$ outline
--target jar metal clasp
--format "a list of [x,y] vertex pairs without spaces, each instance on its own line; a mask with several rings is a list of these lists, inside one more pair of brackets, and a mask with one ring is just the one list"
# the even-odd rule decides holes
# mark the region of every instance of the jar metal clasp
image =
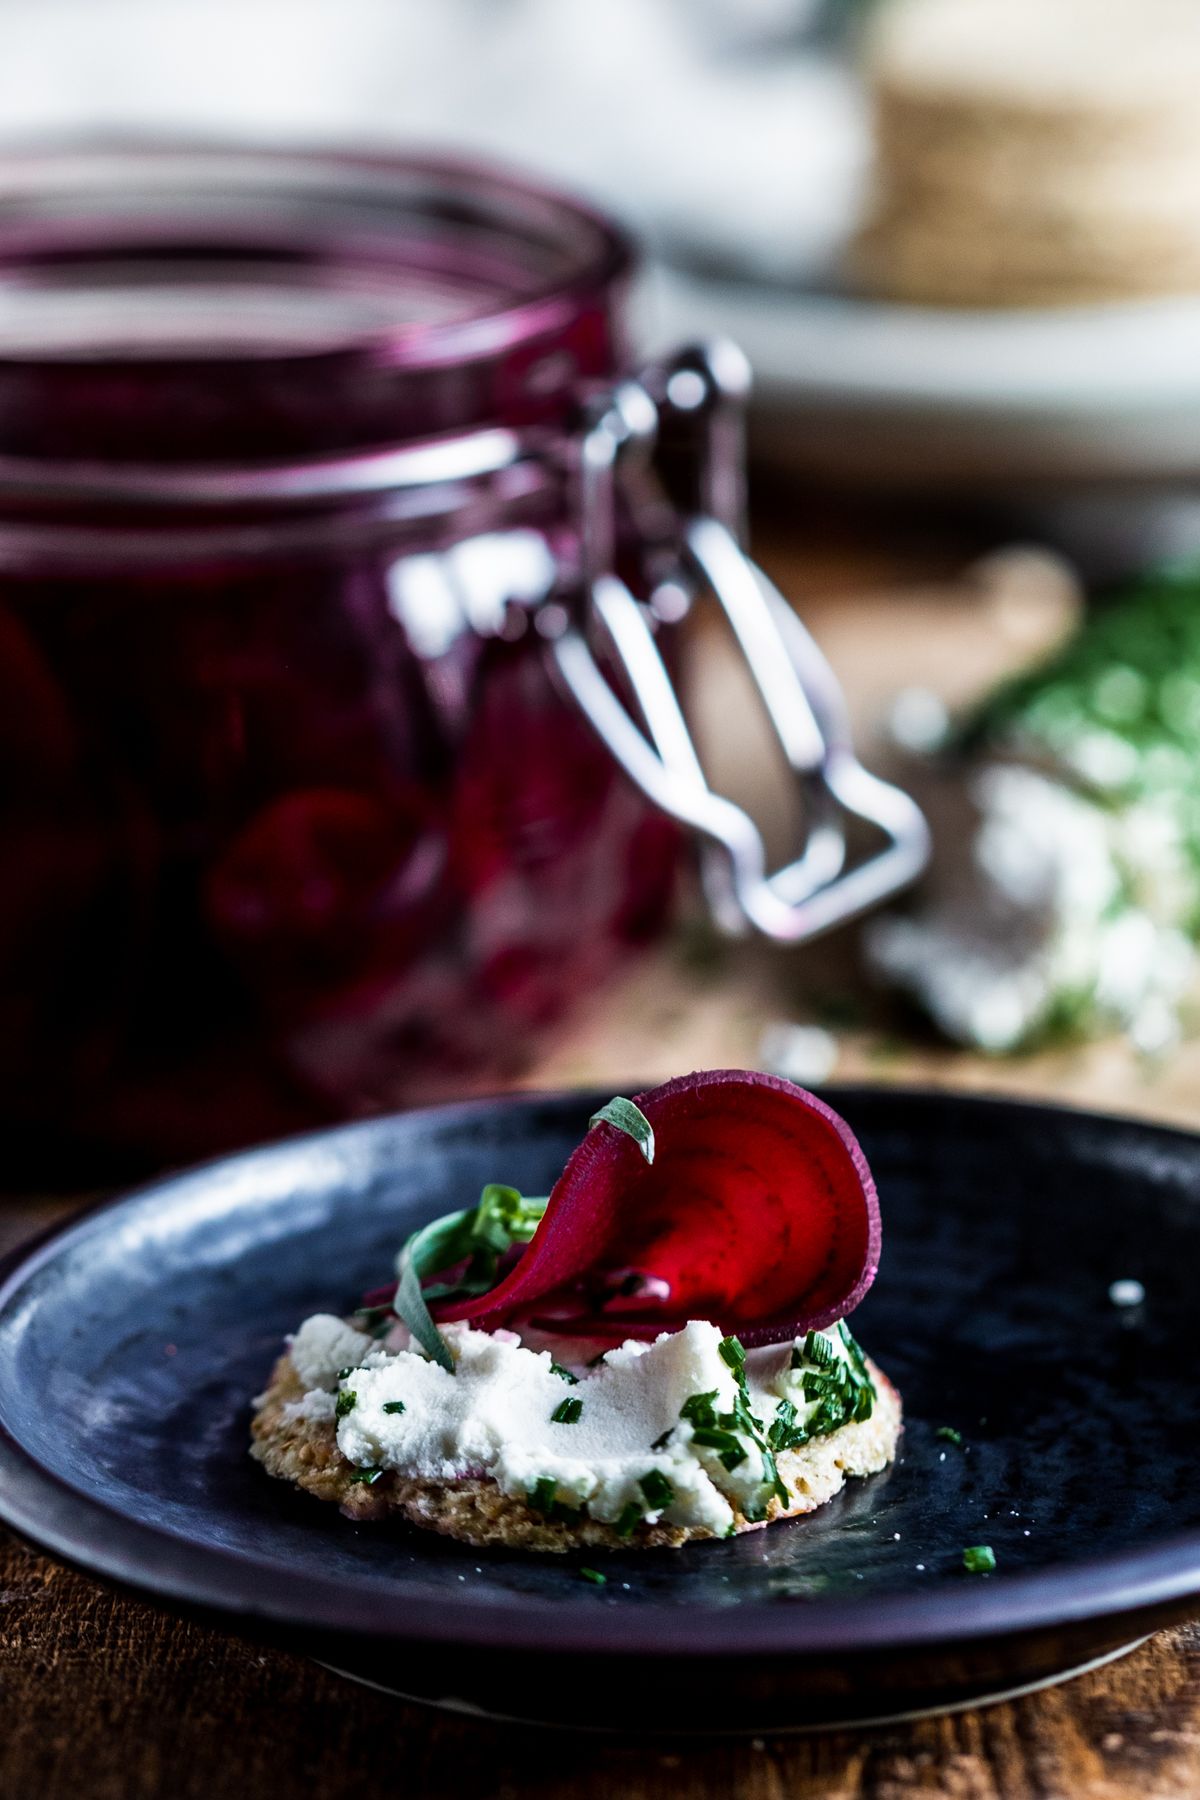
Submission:
[[[903,790],[870,773],[856,757],[841,689],[826,659],[793,609],[742,548],[744,497],[743,413],[749,386],[749,367],[735,345],[720,341],[686,349],[633,382],[625,381],[591,405],[580,448],[585,609],[548,646],[558,677],[627,775],[652,803],[696,833],[701,842],[704,887],[716,923],[729,934],[757,933],[778,943],[802,943],[848,921],[915,880],[929,862],[930,834],[921,810]],[[801,797],[801,841],[791,862],[771,871],[761,830],[747,809],[713,790],[647,613],[615,570],[618,487],[628,459],[648,458],[659,424],[690,425],[697,441],[696,505],[680,517],[678,553],[695,591],[711,594],[732,632]],[[621,700],[593,655],[588,633],[598,625],[639,715]],[[846,828],[857,819],[883,841],[859,860],[850,860]]]

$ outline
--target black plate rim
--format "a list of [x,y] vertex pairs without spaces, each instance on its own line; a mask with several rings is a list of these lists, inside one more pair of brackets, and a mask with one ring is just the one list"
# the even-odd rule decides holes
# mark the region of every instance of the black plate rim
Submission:
[[[774,1602],[638,1612],[606,1608],[603,1589],[581,1585],[581,1606],[571,1609],[526,1595],[482,1606],[471,1594],[389,1600],[373,1589],[286,1572],[276,1563],[213,1547],[192,1545],[171,1532],[131,1519],[42,1465],[0,1424],[0,1523],[75,1568],[161,1602],[309,1633],[417,1644],[619,1654],[659,1653],[699,1659],[730,1655],[797,1656],[899,1651],[907,1646],[960,1644],[1127,1616],[1182,1612],[1200,1593],[1200,1528],[1153,1545],[1032,1572],[963,1577],[963,1586],[848,1597],[816,1597],[787,1608]],[[452,1103],[295,1136],[161,1177],[56,1224],[0,1261],[0,1311],[29,1277],[76,1235],[101,1229],[117,1210],[235,1164],[243,1168],[315,1144],[362,1135],[399,1120],[470,1118],[496,1107],[600,1104],[608,1090],[533,1090]],[[993,1094],[887,1084],[827,1084],[819,1092],[836,1106],[883,1099],[895,1104],[1053,1117],[1200,1147],[1200,1134],[1151,1120]],[[696,1632],[697,1616],[721,1620],[719,1635]]]

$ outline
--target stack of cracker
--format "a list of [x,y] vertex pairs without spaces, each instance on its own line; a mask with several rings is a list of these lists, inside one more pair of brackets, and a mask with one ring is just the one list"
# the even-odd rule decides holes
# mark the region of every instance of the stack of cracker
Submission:
[[861,284],[888,297],[920,303],[987,307],[1051,305],[1200,290],[1200,0],[889,0],[878,13],[866,41],[866,73],[876,119],[876,168],[867,219],[852,251],[852,273]]

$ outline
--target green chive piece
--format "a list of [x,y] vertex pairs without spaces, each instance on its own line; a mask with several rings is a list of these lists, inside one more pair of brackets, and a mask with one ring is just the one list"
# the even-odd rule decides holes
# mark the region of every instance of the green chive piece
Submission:
[[344,1390],[339,1393],[336,1404],[335,1415],[339,1420],[347,1416],[355,1408],[357,1401],[356,1391]]
[[590,1567],[580,1566],[579,1573],[581,1578],[596,1585],[605,1585],[608,1579],[606,1575]]
[[782,1505],[787,1506],[791,1497],[787,1487],[780,1478],[773,1453],[768,1449],[761,1450],[764,1485],[768,1488],[768,1493],[778,1499]]
[[552,1359],[550,1367],[551,1372],[570,1385],[578,1385],[578,1377],[569,1370]]
[[998,1567],[994,1551],[988,1544],[963,1548],[962,1559],[964,1569],[972,1573],[983,1573],[992,1572]]
[[739,1374],[744,1370],[746,1358],[743,1346],[735,1336],[731,1336],[721,1339],[719,1346],[719,1352],[722,1359],[730,1369]]
[[532,1510],[548,1515],[555,1503],[557,1484],[553,1478],[546,1476],[539,1479],[527,1496],[527,1503]]
[[338,1371],[337,1378],[339,1382],[347,1378],[356,1371],[356,1365],[350,1365]]
[[850,1356],[856,1371],[861,1379],[870,1381],[870,1377],[865,1355],[843,1319],[838,1325],[839,1334]]
[[820,1399],[836,1394],[841,1384],[831,1375],[817,1371],[806,1372],[802,1381],[802,1390],[806,1400]]
[[806,1335],[804,1345],[804,1356],[810,1361],[822,1367],[829,1367],[836,1359],[836,1354],[826,1337],[822,1334],[810,1329]]
[[700,1393],[690,1396],[684,1403],[680,1410],[680,1417],[695,1426],[712,1428],[716,1423],[716,1410],[715,1403],[718,1397],[718,1389],[705,1393]]
[[660,1470],[650,1470],[640,1479],[639,1485],[651,1510],[661,1511],[668,1507],[675,1498],[674,1489],[668,1478]]
[[625,1097],[615,1097],[589,1118],[589,1129],[602,1122],[611,1124],[634,1140],[648,1164],[654,1163],[655,1141],[653,1129],[648,1120],[635,1103]]
[[349,1479],[353,1484],[373,1485],[382,1478],[385,1471],[380,1468],[356,1468],[351,1472]]
[[801,1368],[804,1362],[804,1355],[801,1347],[794,1345],[791,1350],[790,1363],[790,1369],[795,1370]]
[[657,1451],[664,1450],[672,1435],[674,1427],[668,1427],[665,1431],[658,1436],[653,1442],[651,1446],[652,1450]]
[[614,1528],[617,1536],[622,1539],[626,1539],[630,1537],[643,1516],[643,1510],[637,1501],[630,1500],[623,1509],[616,1522]]
[[785,1400],[780,1402],[768,1433],[768,1442],[772,1450],[777,1452],[798,1447],[807,1441],[807,1433],[804,1427],[797,1424],[797,1410],[793,1403]]
[[567,1397],[555,1409],[551,1416],[552,1422],[571,1424],[577,1423],[582,1415],[583,1403],[581,1399],[574,1397]]
[[702,1426],[694,1428],[692,1441],[700,1446],[713,1449],[726,1469],[731,1471],[746,1460],[747,1452],[734,1433],[724,1430]]
[[949,1442],[957,1446],[961,1446],[963,1442],[962,1433],[954,1427],[943,1425],[936,1430],[936,1437]]
[[383,1403],[382,1410],[384,1414],[393,1415],[398,1415],[403,1414],[406,1410],[406,1404],[401,1400],[394,1400]]

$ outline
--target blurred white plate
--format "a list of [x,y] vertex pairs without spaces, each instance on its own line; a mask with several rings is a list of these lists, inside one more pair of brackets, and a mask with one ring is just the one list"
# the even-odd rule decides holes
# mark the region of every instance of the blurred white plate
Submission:
[[687,274],[660,266],[648,274],[642,300],[648,342],[655,346],[719,332],[738,340],[756,369],[753,445],[758,456],[797,471],[906,485],[1031,486],[1189,477],[1200,474],[1200,297],[1024,312],[953,311],[895,305],[848,296]]

